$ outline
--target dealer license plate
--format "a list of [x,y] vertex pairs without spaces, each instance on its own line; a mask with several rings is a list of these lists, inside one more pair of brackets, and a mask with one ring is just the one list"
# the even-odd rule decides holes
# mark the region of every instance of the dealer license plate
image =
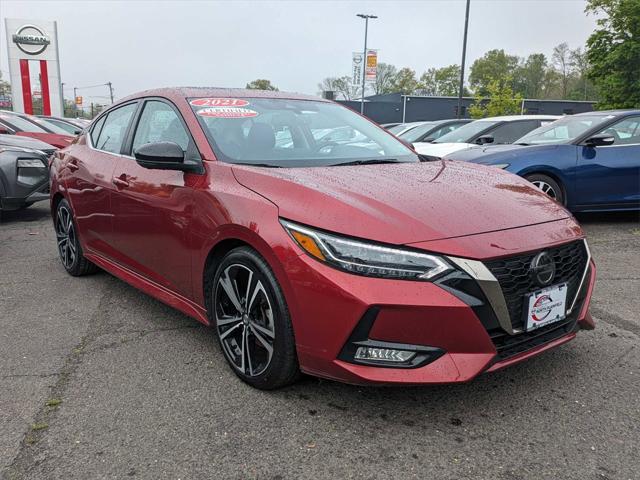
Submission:
[[566,314],[566,307],[567,287],[566,282],[562,284],[545,288],[534,292],[528,295],[525,304],[527,308],[527,315],[525,323],[525,330],[530,331],[552,323],[557,322],[565,318]]

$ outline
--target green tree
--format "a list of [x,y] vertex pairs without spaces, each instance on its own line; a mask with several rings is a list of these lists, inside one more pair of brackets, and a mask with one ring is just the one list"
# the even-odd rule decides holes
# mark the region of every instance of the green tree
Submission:
[[439,68],[430,68],[421,75],[418,88],[426,95],[437,96],[457,96],[459,87],[460,75],[460,66],[455,64]]
[[571,51],[570,56],[571,65],[574,72],[575,80],[568,94],[569,99],[583,100],[594,99],[597,97],[593,84],[588,78],[589,64],[587,52],[580,47]]
[[520,65],[516,70],[515,89],[517,93],[521,93],[526,98],[543,98],[545,93],[545,78],[549,67],[546,56],[541,53],[535,53],[528,56]]
[[374,86],[373,84],[375,94],[379,94],[392,93],[394,84],[398,73],[397,69],[394,65],[383,63],[378,63],[377,66],[376,80]]
[[469,113],[472,118],[481,118],[498,116],[503,115],[512,115],[520,113],[523,99],[522,95],[515,93],[509,84],[509,77],[505,81],[497,80],[491,81],[487,87],[488,95],[485,97],[479,94],[476,94],[474,102],[469,108]]
[[245,88],[248,89],[263,90],[274,91],[278,91],[278,88],[272,84],[270,80],[264,79],[257,79],[247,83]]
[[572,74],[573,74],[571,58],[571,51],[567,43],[564,42],[554,47],[552,57],[552,62],[558,73],[562,88],[561,93],[563,99],[567,98],[570,83],[572,80]]
[[476,94],[485,96],[489,94],[489,86],[496,81],[501,84],[509,79],[510,85],[513,89],[513,80],[519,64],[519,57],[506,54],[504,50],[493,49],[485,53],[483,57],[475,60],[470,68],[469,83]]
[[606,16],[597,20],[598,27],[587,41],[587,55],[589,63],[588,76],[594,83],[598,91],[599,97],[598,108],[640,108],[640,0],[588,0],[586,12]]
[[416,74],[415,71],[407,67],[400,70],[397,74],[393,83],[393,91],[401,93],[407,95],[413,94],[418,86],[418,82],[416,78]]
[[362,87],[351,85],[351,77],[347,76],[343,76],[341,77],[328,77],[322,80],[318,87],[321,91],[333,91],[336,99],[351,100],[357,97]]

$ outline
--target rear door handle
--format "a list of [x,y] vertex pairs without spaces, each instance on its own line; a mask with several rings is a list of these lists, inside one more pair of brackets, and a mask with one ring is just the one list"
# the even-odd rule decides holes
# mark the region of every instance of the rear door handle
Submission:
[[124,188],[129,187],[129,181],[128,183],[126,174],[123,174],[119,177],[114,177],[112,180],[113,185],[120,188]]
[[77,164],[75,160],[72,160],[67,163],[67,168],[71,171],[75,171],[79,169],[80,168]]

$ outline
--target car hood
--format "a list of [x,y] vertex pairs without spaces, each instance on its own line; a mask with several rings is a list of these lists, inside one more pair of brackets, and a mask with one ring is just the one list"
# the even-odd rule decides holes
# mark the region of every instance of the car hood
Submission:
[[0,137],[0,146],[11,146],[36,150],[45,151],[49,151],[55,149],[52,145],[36,139],[22,136],[12,135],[8,135],[2,134]]
[[29,132],[17,132],[16,135],[20,136],[33,138],[50,144],[57,148],[63,148],[71,144],[75,137],[59,134],[51,133]]
[[239,183],[269,200],[278,207],[280,216],[293,221],[339,233],[394,244],[402,244],[464,236],[559,220],[571,216],[565,209],[523,179],[498,169],[460,162],[436,161],[436,162],[300,168],[270,168],[233,165],[233,172]]
[[555,144],[545,145],[530,145],[532,146],[509,144],[511,145],[480,146],[455,152],[447,156],[448,160],[471,162],[479,164],[489,165],[499,163],[510,163],[525,156],[538,155],[541,151],[546,153],[558,149],[559,145]]
[[476,146],[475,144],[463,143],[432,143],[418,142],[413,144],[416,151],[420,154],[441,158],[451,153],[461,150]]

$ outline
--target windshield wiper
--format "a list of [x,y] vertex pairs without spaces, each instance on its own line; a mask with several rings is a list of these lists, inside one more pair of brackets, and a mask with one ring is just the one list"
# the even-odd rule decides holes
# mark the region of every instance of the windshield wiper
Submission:
[[281,165],[266,163],[256,163],[242,162],[238,162],[237,165],[256,166],[256,167],[277,168],[282,168],[282,166]]
[[340,163],[331,164],[330,166],[344,166],[372,164],[381,164],[398,163],[402,163],[395,159],[361,159],[363,160],[358,160]]
[[515,145],[524,146],[529,146],[530,144],[522,142],[520,143],[515,143]]

